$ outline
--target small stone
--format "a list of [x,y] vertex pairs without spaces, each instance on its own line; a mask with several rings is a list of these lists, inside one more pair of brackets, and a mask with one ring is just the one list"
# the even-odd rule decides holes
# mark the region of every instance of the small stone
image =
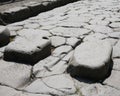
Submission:
[[120,59],[118,58],[114,59],[113,60],[113,70],[115,70],[120,71]]
[[108,74],[110,68],[112,64],[111,53],[112,55],[112,48],[110,44],[109,43],[109,42],[102,40],[95,40],[97,41],[85,42],[81,44],[77,47],[76,48],[72,57],[71,58],[70,63],[69,61],[70,65],[68,68],[68,71],[72,76],[85,77],[97,80],[104,79]]
[[57,47],[62,45],[65,44],[66,40],[64,37],[54,36],[53,36],[49,39],[51,39],[51,43],[53,47]]
[[1,47],[8,44],[10,41],[10,31],[4,26],[0,26],[0,47]]

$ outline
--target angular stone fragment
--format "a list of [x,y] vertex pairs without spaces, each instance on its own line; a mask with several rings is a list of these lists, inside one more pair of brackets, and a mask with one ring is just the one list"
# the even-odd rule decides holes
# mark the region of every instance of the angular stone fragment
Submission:
[[30,77],[31,73],[31,66],[29,66],[22,64],[15,63],[3,61],[4,60],[0,60],[0,75],[1,79],[0,77],[0,83],[11,87],[16,88],[22,87],[29,82]]
[[8,45],[5,49],[4,55],[4,59],[10,61],[22,62],[24,63],[33,64],[46,57],[50,55],[51,51],[51,44],[49,40],[45,38],[44,40],[43,38],[45,35],[43,30],[43,34],[39,33],[39,31],[34,31],[33,29],[32,33],[30,30],[30,32],[26,30],[26,32],[23,32],[25,31],[19,33],[20,36],[15,39],[14,41],[9,44]]
[[57,96],[63,96],[69,94],[67,95],[72,94],[76,92],[76,87],[75,89],[74,82],[73,83],[72,79],[69,75],[65,74],[61,74],[63,75],[57,75],[44,78],[35,80],[34,82],[27,87],[26,86],[25,91],[35,93],[40,93],[47,94],[45,93],[54,94],[55,96],[59,95]]
[[10,41],[10,33],[8,29],[4,26],[0,26],[0,47],[5,45],[9,43]]
[[69,63],[70,63],[70,66],[68,67],[68,71],[72,76],[85,77],[97,80],[104,79],[108,74],[110,68],[112,64],[111,56],[112,54],[112,48],[110,44],[109,43],[109,42],[103,40],[99,40],[97,41],[85,42],[80,45],[76,48],[72,57]]

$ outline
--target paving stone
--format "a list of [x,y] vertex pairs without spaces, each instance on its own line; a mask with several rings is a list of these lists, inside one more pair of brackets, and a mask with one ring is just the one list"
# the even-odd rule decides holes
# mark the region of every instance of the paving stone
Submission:
[[38,79],[36,80],[31,84],[27,87],[25,89],[26,91],[34,93],[43,93],[47,94],[45,93],[58,94],[56,95],[60,96],[66,95],[69,94],[67,95],[75,93],[76,91],[74,84],[75,83],[71,80],[73,79],[68,76],[70,75],[64,74],[60,75],[58,75],[47,77],[42,79]]
[[83,35],[91,33],[89,32],[91,31],[86,29],[80,28],[66,28],[62,27],[59,27],[55,28],[49,31],[54,35],[68,37],[79,37]]
[[57,47],[52,53],[53,56],[55,56],[59,57],[64,54],[66,54],[72,50],[72,47],[70,46],[65,45],[63,46]]
[[113,46],[113,52],[112,56],[113,58],[120,57],[120,51],[119,53],[120,45],[120,40],[115,44],[117,45]]
[[114,33],[109,33],[108,35],[109,37],[119,39],[120,37],[120,32],[112,32]]
[[0,95],[3,96],[19,96],[17,95],[21,92],[15,90],[15,89],[8,87],[4,86],[0,86]]
[[1,47],[8,44],[10,41],[10,31],[4,26],[0,26],[0,47]]
[[63,74],[66,70],[68,66],[68,63],[67,65],[65,61],[61,61],[59,62],[53,66],[51,67],[46,67],[46,69],[39,71],[36,75],[36,77],[46,77],[54,75]]
[[50,38],[51,42],[51,43],[53,47],[57,47],[65,44],[66,43],[66,39],[63,37],[55,36],[53,36]]
[[98,84],[91,84],[91,85],[81,88],[81,92],[82,96],[115,96],[113,95],[118,96],[120,95],[120,91],[116,89],[111,87],[105,86]]
[[18,95],[14,95],[17,96],[51,96],[51,95],[39,94],[27,93],[22,93]]
[[73,46],[71,47],[76,47],[76,46],[81,40],[74,37],[72,38],[67,38],[66,44]]
[[29,29],[35,29],[40,27],[40,25],[38,24],[33,24],[35,23],[31,24],[28,24],[24,25],[24,28]]
[[107,38],[103,40],[108,40],[106,41],[111,42],[109,43],[113,46],[115,46],[118,41],[118,39],[111,38]]
[[76,48],[72,58],[71,58],[70,62],[70,66],[68,67],[68,71],[72,76],[89,77],[89,78],[99,80],[105,78],[108,73],[110,68],[112,64],[111,56],[112,52],[112,48],[110,44],[109,43],[109,42],[102,40],[97,40],[99,41],[95,40],[97,41],[85,42],[81,44]]
[[2,60],[0,60],[0,78],[1,76],[0,81],[1,84],[5,84],[6,85],[14,88],[18,88],[22,87],[29,82],[31,73],[31,66],[29,66],[22,64],[15,63],[11,62],[7,62]]
[[120,83],[120,79],[119,74],[120,76],[120,71],[118,71],[112,70],[112,72],[109,78],[106,79],[103,83],[113,87],[114,88],[116,88],[120,90],[120,85],[119,87]]
[[41,61],[34,65],[33,69],[33,73],[36,74],[37,74],[43,70],[45,70],[45,69],[53,67],[58,61],[59,63],[60,58],[51,56],[48,57],[43,60],[41,60]]
[[120,71],[120,59],[118,58],[114,59],[113,60],[113,70],[117,70]]
[[99,33],[96,33],[88,35],[82,40],[85,41],[89,41],[102,40],[108,37],[107,36],[107,35]]

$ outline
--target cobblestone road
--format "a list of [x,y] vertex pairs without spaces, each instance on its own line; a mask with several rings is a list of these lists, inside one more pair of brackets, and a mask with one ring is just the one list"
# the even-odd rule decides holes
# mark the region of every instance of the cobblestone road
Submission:
[[[0,65],[0,95],[3,96],[120,96],[120,51],[119,53],[120,47],[120,0],[80,0],[80,1],[72,3],[66,5],[52,10],[47,12],[45,12],[21,22],[14,23],[6,26],[10,31],[11,42],[7,46],[0,48],[0,58],[1,56]],[[87,62],[87,64],[93,62],[99,64],[103,64],[99,66],[103,66],[107,63],[110,63],[112,58],[113,64],[110,76],[109,76],[103,80],[96,82],[92,80],[80,78],[74,78],[69,75],[66,70],[71,62],[71,57],[74,62],[78,63],[76,56],[76,50],[78,58],[81,53],[83,57],[87,54],[87,56],[85,56],[86,60],[82,58],[81,61],[83,64]],[[38,62],[33,65],[29,65],[20,63],[15,63],[17,59],[18,59],[16,56],[25,56],[27,64],[31,58],[36,61],[37,60]],[[96,48],[97,45],[85,45],[82,43],[89,42],[94,42],[96,41],[106,41],[110,43],[113,49],[107,45],[101,45],[102,47],[99,46]],[[40,59],[38,61],[36,54],[33,57],[27,58],[32,53],[40,52],[47,55],[45,56],[37,55]],[[83,49],[79,49],[79,53],[76,49],[79,44],[82,46],[84,45]],[[83,50],[90,50],[90,53],[94,53],[90,55],[81,51]],[[2,59],[4,58],[13,61],[9,62]],[[102,69],[96,76],[102,74]],[[49,55],[49,47],[51,50],[51,55]],[[17,58],[16,60],[10,58],[12,57]],[[12,52],[13,52],[17,55],[13,56]],[[49,42],[51,42],[51,46],[50,48]],[[99,53],[97,49],[100,49]],[[38,44],[39,42],[42,42],[38,45]],[[21,62],[23,60],[21,57]],[[90,73],[93,75],[95,73]],[[86,62],[82,61],[85,60]],[[45,57],[44,58],[39,57]]]

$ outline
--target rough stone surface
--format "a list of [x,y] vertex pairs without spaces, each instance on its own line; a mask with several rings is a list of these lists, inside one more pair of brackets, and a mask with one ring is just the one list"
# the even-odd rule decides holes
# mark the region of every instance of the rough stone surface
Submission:
[[10,31],[4,26],[0,26],[0,47],[1,47],[8,44],[10,41]]
[[36,93],[44,93],[49,94],[47,93],[56,94],[58,95],[61,96],[64,94],[70,94],[75,93],[76,89],[75,90],[74,82],[71,80],[73,79],[68,76],[70,75],[64,74],[60,75],[57,75],[49,77],[44,78],[42,79],[38,79],[31,84],[27,87],[25,89],[26,91]]
[[70,65],[68,69],[68,72],[70,72],[72,76],[78,76],[89,77],[93,79],[101,79],[105,78],[108,73],[109,70],[112,62],[111,60],[112,48],[110,44],[106,41],[105,41],[97,40],[99,41],[87,42],[81,44],[76,48],[74,53],[73,56],[70,61]]
[[14,88],[18,88],[22,87],[29,82],[30,77],[31,73],[31,66],[29,66],[22,64],[15,63],[11,62],[7,62],[2,60],[0,60],[0,78],[1,76],[0,81],[1,84],[6,84],[4,85],[10,86]]

